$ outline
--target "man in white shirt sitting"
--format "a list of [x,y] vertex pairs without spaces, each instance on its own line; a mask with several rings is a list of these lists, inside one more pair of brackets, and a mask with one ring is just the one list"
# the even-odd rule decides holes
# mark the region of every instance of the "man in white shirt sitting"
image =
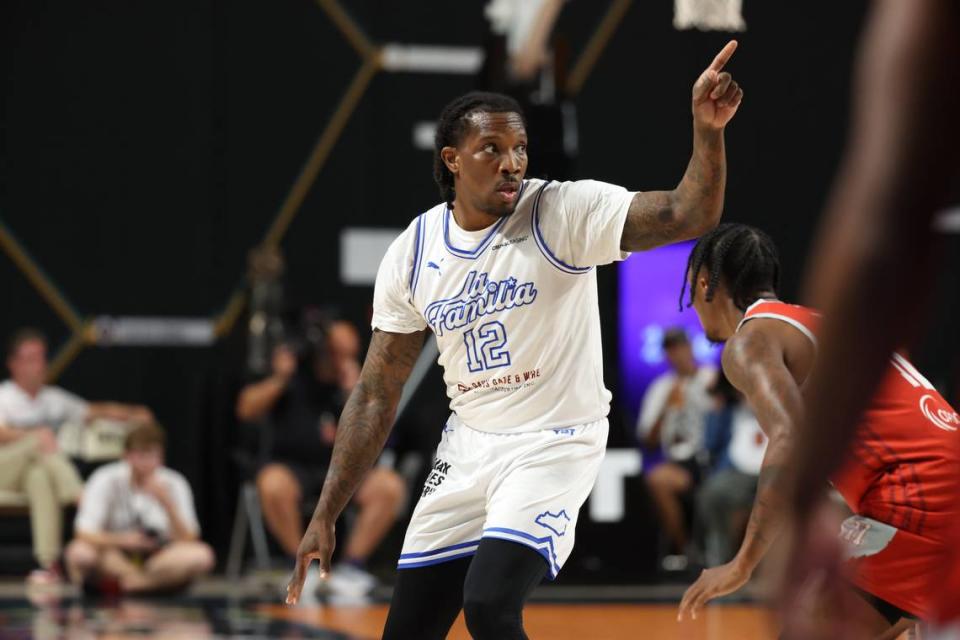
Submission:
[[688,536],[682,497],[696,488],[700,480],[700,457],[703,452],[703,437],[707,414],[711,407],[708,389],[712,386],[716,376],[716,367],[698,364],[686,332],[679,326],[665,331],[662,346],[671,369],[655,379],[645,394],[637,427],[637,437],[649,450],[662,450],[662,457],[652,457],[644,460],[646,482],[663,528],[670,543],[670,552],[661,560],[665,570],[682,570],[686,568]]
[[199,525],[189,484],[180,473],[163,466],[165,435],[161,428],[152,423],[135,428],[126,438],[124,460],[101,467],[89,478],[75,522],[76,537],[67,548],[66,563],[71,581],[114,585],[121,593],[148,593],[182,588],[213,568],[215,561],[213,550],[199,539]]
[[113,402],[89,402],[59,387],[46,384],[48,375],[47,338],[39,331],[29,327],[18,330],[8,342],[7,365],[11,377],[0,384],[0,443],[17,439],[26,432],[17,430],[29,430],[46,441],[58,431],[63,424],[74,422],[85,423],[101,418],[134,423],[145,423],[153,421],[153,415],[147,407]]
[[89,403],[58,387],[47,385],[47,343],[44,335],[35,329],[25,328],[16,332],[9,342],[6,362],[11,378],[0,384],[0,491],[26,494],[30,511],[34,555],[40,568],[29,575],[32,583],[56,582],[60,579],[54,568],[61,551],[62,539],[62,506],[76,502],[81,493],[82,482],[72,463],[59,450],[56,432],[64,423],[83,422],[103,417],[129,421],[150,421],[153,415],[145,407],[108,403]]

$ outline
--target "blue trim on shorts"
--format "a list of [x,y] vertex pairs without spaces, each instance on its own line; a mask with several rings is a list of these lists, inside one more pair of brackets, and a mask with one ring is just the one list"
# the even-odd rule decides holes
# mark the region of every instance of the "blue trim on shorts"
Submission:
[[398,564],[397,566],[398,570],[425,567],[463,558],[475,555],[477,549],[471,549],[469,551],[453,555],[440,558],[434,558],[414,563]]
[[[506,540],[516,542],[528,546],[536,551],[546,559],[552,579],[556,577],[561,568],[558,563],[552,537],[548,536],[542,538],[538,538],[528,533],[513,529],[502,527],[491,527],[484,529],[484,534],[489,531],[496,532],[508,533],[528,540],[534,544],[523,543],[515,540]],[[488,536],[491,538],[504,540],[506,539],[495,536]],[[549,548],[549,556],[547,549],[542,547],[545,543]]]
[[422,552],[413,552],[399,555],[399,559],[401,560],[409,558],[417,558],[431,556],[457,549],[460,549],[471,546],[475,546],[480,543],[480,539],[469,541]]

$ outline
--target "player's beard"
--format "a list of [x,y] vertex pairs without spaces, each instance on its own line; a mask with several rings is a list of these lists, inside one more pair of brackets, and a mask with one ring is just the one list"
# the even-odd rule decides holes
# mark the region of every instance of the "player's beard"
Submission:
[[[492,199],[486,202],[482,211],[489,215],[502,218],[510,216],[514,213],[519,202],[519,192],[516,199],[511,203],[503,203],[497,202]],[[495,194],[493,198],[497,198]]]
[[484,213],[493,216],[502,218],[510,216],[515,212],[517,204],[516,202],[509,205],[494,205],[484,210]]

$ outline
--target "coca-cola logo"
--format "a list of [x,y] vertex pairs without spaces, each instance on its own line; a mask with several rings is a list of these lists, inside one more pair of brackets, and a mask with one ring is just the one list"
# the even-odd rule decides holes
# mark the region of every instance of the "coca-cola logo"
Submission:
[[937,427],[947,431],[956,432],[960,427],[960,415],[948,408],[938,407],[936,399],[931,394],[927,394],[920,398],[920,409],[924,416]]

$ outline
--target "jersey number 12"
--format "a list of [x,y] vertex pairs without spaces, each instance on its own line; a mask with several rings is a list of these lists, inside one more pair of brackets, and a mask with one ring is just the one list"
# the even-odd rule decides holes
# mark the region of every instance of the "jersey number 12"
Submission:
[[464,334],[464,341],[466,346],[468,367],[470,372],[476,372],[511,365],[510,352],[506,349],[507,335],[504,327],[499,321],[490,321],[474,329],[467,330]]

